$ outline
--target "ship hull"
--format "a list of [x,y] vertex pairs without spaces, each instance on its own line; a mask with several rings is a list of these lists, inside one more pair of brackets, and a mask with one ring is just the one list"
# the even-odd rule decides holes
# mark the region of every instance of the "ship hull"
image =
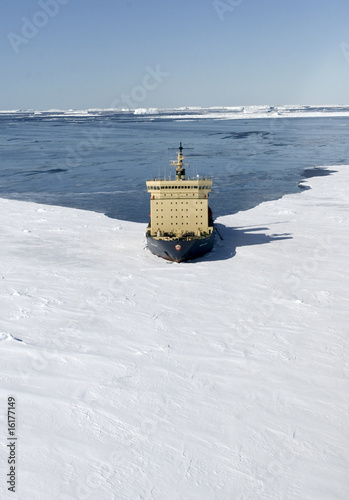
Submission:
[[213,232],[207,237],[191,239],[192,240],[178,238],[178,239],[165,240],[161,239],[155,239],[147,234],[147,246],[152,253],[164,259],[176,262],[180,262],[194,259],[203,255],[212,249],[214,241],[214,236]]

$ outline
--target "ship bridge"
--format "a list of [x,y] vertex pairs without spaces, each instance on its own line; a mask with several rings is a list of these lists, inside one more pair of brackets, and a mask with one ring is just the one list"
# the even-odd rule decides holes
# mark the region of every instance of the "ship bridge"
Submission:
[[189,198],[203,199],[208,198],[208,194],[212,189],[212,179],[201,177],[202,178],[178,180],[150,180],[146,182],[147,190],[150,194],[152,199],[184,198]]

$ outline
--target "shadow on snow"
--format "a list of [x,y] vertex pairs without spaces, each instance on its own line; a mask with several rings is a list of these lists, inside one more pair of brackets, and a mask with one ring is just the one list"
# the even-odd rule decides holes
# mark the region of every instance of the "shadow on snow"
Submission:
[[246,246],[267,244],[286,239],[292,239],[291,233],[274,234],[270,235],[260,231],[267,231],[270,229],[266,227],[228,227],[223,224],[215,223],[216,230],[215,241],[212,251],[199,258],[188,262],[193,262],[214,261],[232,259],[236,254],[237,248]]

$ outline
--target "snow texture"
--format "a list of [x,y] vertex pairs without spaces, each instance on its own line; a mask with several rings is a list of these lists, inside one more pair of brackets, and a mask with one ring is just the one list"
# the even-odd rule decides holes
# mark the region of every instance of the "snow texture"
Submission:
[[[348,234],[349,167],[340,165],[332,175],[304,180],[311,189],[260,205],[251,210],[220,218],[217,222],[223,241],[217,237],[213,253],[195,261],[180,264],[168,263],[151,254],[145,247],[145,225],[115,220],[96,213],[1,199],[0,240],[1,262],[0,287],[1,321],[0,325],[1,463],[0,498],[27,500],[148,500],[347,499],[349,490],[348,457],[348,372]],[[7,492],[6,404],[10,394],[17,399],[17,493]]]

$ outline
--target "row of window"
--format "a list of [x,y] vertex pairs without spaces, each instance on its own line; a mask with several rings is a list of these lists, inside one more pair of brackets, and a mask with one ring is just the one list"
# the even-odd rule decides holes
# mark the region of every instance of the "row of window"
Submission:
[[[156,219],[163,218],[164,218],[161,214],[161,216],[156,215],[155,217]],[[176,218],[177,220],[178,216],[171,216],[171,218]],[[187,215],[184,217],[188,218],[189,216]],[[196,215],[196,219],[197,218],[200,216]],[[180,217],[182,216],[178,217],[181,218],[185,216]],[[202,219],[202,216],[199,217]]]
[[[164,211],[164,209],[160,208],[162,209],[155,208],[155,212],[162,211]],[[203,210],[202,208],[198,209],[198,208],[195,209],[196,213],[198,211],[202,212]],[[178,209],[172,209],[171,207],[170,211],[178,211]],[[187,208],[185,210],[187,212],[190,210]],[[184,210],[183,208],[182,210],[179,210],[183,212]]]
[[[176,205],[180,203],[183,204],[185,203],[183,201],[179,202],[175,201],[176,202],[170,202],[170,204],[176,204]],[[155,201],[156,206],[157,205],[159,204],[163,205],[164,203],[163,201]],[[203,202],[202,201],[198,201],[194,204],[203,204]],[[186,200],[185,204],[189,204],[188,200],[187,202]],[[169,203],[167,202],[165,203],[167,204]]]
[[[165,224],[162,222],[157,222],[157,226],[162,226]],[[183,224],[187,224],[188,226],[189,222],[183,222]],[[176,224],[172,222],[171,221],[171,225],[178,225]],[[196,222],[196,225],[199,225],[199,222]]]
[[168,185],[170,186],[149,186],[148,189],[150,190],[177,189],[211,189],[211,186],[206,186],[198,185],[200,186],[194,185],[172,185],[174,186]]

